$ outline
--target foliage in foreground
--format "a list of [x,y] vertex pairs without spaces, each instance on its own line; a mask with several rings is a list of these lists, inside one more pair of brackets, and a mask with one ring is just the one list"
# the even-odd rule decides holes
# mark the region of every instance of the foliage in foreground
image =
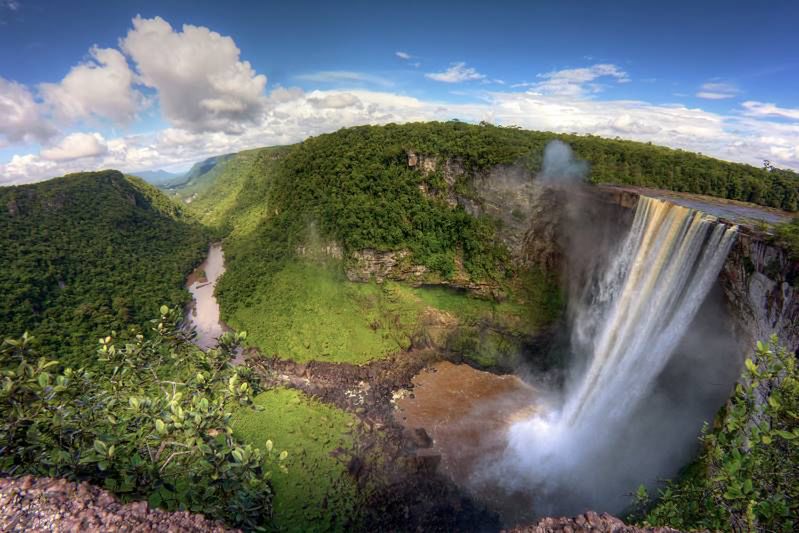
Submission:
[[[756,363],[748,359],[742,380],[713,430],[702,435],[704,452],[690,474],[678,482],[669,484],[660,494],[655,506],[646,513],[644,521],[648,525],[676,527],[682,529],[701,529],[735,531],[795,531],[799,523],[799,377],[795,356],[779,346],[774,336],[767,346],[758,342]],[[645,508],[649,502],[645,491],[642,487],[637,496],[637,504]]]
[[271,442],[264,439],[256,446],[238,443],[229,424],[233,410],[252,404],[253,388],[246,371],[228,364],[244,334],[224,334],[218,348],[204,353],[190,343],[190,334],[181,328],[180,311],[162,306],[160,318],[152,321],[152,332],[146,337],[138,335],[130,342],[120,345],[113,334],[100,340],[99,357],[102,365],[90,372],[83,369],[60,368],[58,362],[38,357],[31,348],[31,339],[27,334],[18,340],[7,339],[0,350],[0,475],[31,474],[90,481],[113,491],[126,500],[146,499],[154,506],[195,511],[235,526],[251,528],[268,523],[271,513],[270,463],[283,470],[286,451],[278,455]]

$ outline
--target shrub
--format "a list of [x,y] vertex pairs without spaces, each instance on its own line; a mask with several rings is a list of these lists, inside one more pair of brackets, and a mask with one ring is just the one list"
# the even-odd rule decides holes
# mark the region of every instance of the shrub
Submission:
[[[681,481],[669,484],[660,494],[657,503],[646,513],[644,522],[648,525],[667,525],[678,528],[741,531],[795,531],[799,523],[799,384],[795,355],[778,346],[776,337],[772,337],[768,345],[758,342],[755,361],[747,359],[744,374],[731,400],[720,415],[714,430],[702,434],[703,454]],[[647,491],[639,489],[637,504],[645,507],[648,503]]]
[[271,492],[267,464],[280,466],[287,453],[278,454],[266,440],[264,450],[235,441],[230,424],[231,412],[240,406],[251,405],[256,386],[250,382],[247,371],[229,364],[233,353],[246,334],[225,333],[218,347],[203,353],[190,342],[192,334],[181,327],[181,311],[163,306],[147,337],[140,335],[119,346],[114,334],[99,340],[99,366],[91,371],[59,367],[59,362],[36,356],[27,333],[19,340],[7,339],[0,350],[0,474],[9,475],[31,474],[91,481],[112,490],[127,500],[146,498],[152,506],[200,512],[235,526],[251,528],[267,523],[271,515]]

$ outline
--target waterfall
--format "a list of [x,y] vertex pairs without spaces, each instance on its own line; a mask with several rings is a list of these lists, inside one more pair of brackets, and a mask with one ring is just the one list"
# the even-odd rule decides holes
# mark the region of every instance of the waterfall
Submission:
[[593,331],[593,338],[583,342],[588,344],[591,357],[588,369],[571,392],[562,413],[563,419],[569,425],[580,425],[598,417],[608,422],[620,420],[646,395],[653,381],[663,369],[718,275],[737,234],[737,227],[719,223],[714,217],[664,201],[641,196],[633,223],[616,259],[612,261],[594,293],[586,296],[588,301],[580,302],[575,317],[575,331],[580,336]]
[[[724,224],[714,217],[664,201],[641,196],[631,228],[611,259],[578,301],[572,303],[572,350],[587,355],[587,362],[566,388],[565,400],[556,405],[540,406],[538,414],[514,424],[508,429],[508,447],[499,471],[506,486],[514,491],[523,488],[535,491],[537,511],[549,514],[581,511],[588,506],[624,502],[624,491],[632,491],[641,481],[642,460],[651,464],[658,451],[651,449],[629,453],[630,426],[637,424],[635,411],[652,393],[656,380],[684,335],[717,278],[737,233],[737,227]],[[619,435],[627,435],[627,442],[619,442]]]

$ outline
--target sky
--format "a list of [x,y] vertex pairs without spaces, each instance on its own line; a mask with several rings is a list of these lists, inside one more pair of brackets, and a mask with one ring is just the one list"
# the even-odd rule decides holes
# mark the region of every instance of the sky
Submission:
[[181,172],[199,159],[249,148],[289,143],[351,125],[450,119],[639,140],[761,166],[766,159],[777,166],[799,170],[799,1],[729,2],[529,1],[521,2],[309,2],[171,1],[143,2],[0,0],[0,185],[32,182],[75,171],[116,168],[126,172],[159,169]]

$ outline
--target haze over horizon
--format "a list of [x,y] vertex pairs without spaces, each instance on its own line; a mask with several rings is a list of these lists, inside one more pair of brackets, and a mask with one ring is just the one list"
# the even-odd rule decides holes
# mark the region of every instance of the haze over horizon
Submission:
[[77,5],[29,0],[0,0],[0,185],[31,182],[75,171],[114,167],[127,172],[153,169],[182,170],[204,157],[250,148],[297,142],[309,136],[359,124],[456,119],[552,131],[586,133],[650,142],[759,166],[767,159],[777,166],[799,170],[799,37],[795,30],[799,3],[771,2],[767,8],[754,4],[732,10],[723,2],[678,2],[656,7],[621,1],[602,7],[567,1],[549,5],[460,3],[458,7],[408,2],[402,10],[355,1],[337,5],[224,3],[139,2],[134,6],[87,1]]

